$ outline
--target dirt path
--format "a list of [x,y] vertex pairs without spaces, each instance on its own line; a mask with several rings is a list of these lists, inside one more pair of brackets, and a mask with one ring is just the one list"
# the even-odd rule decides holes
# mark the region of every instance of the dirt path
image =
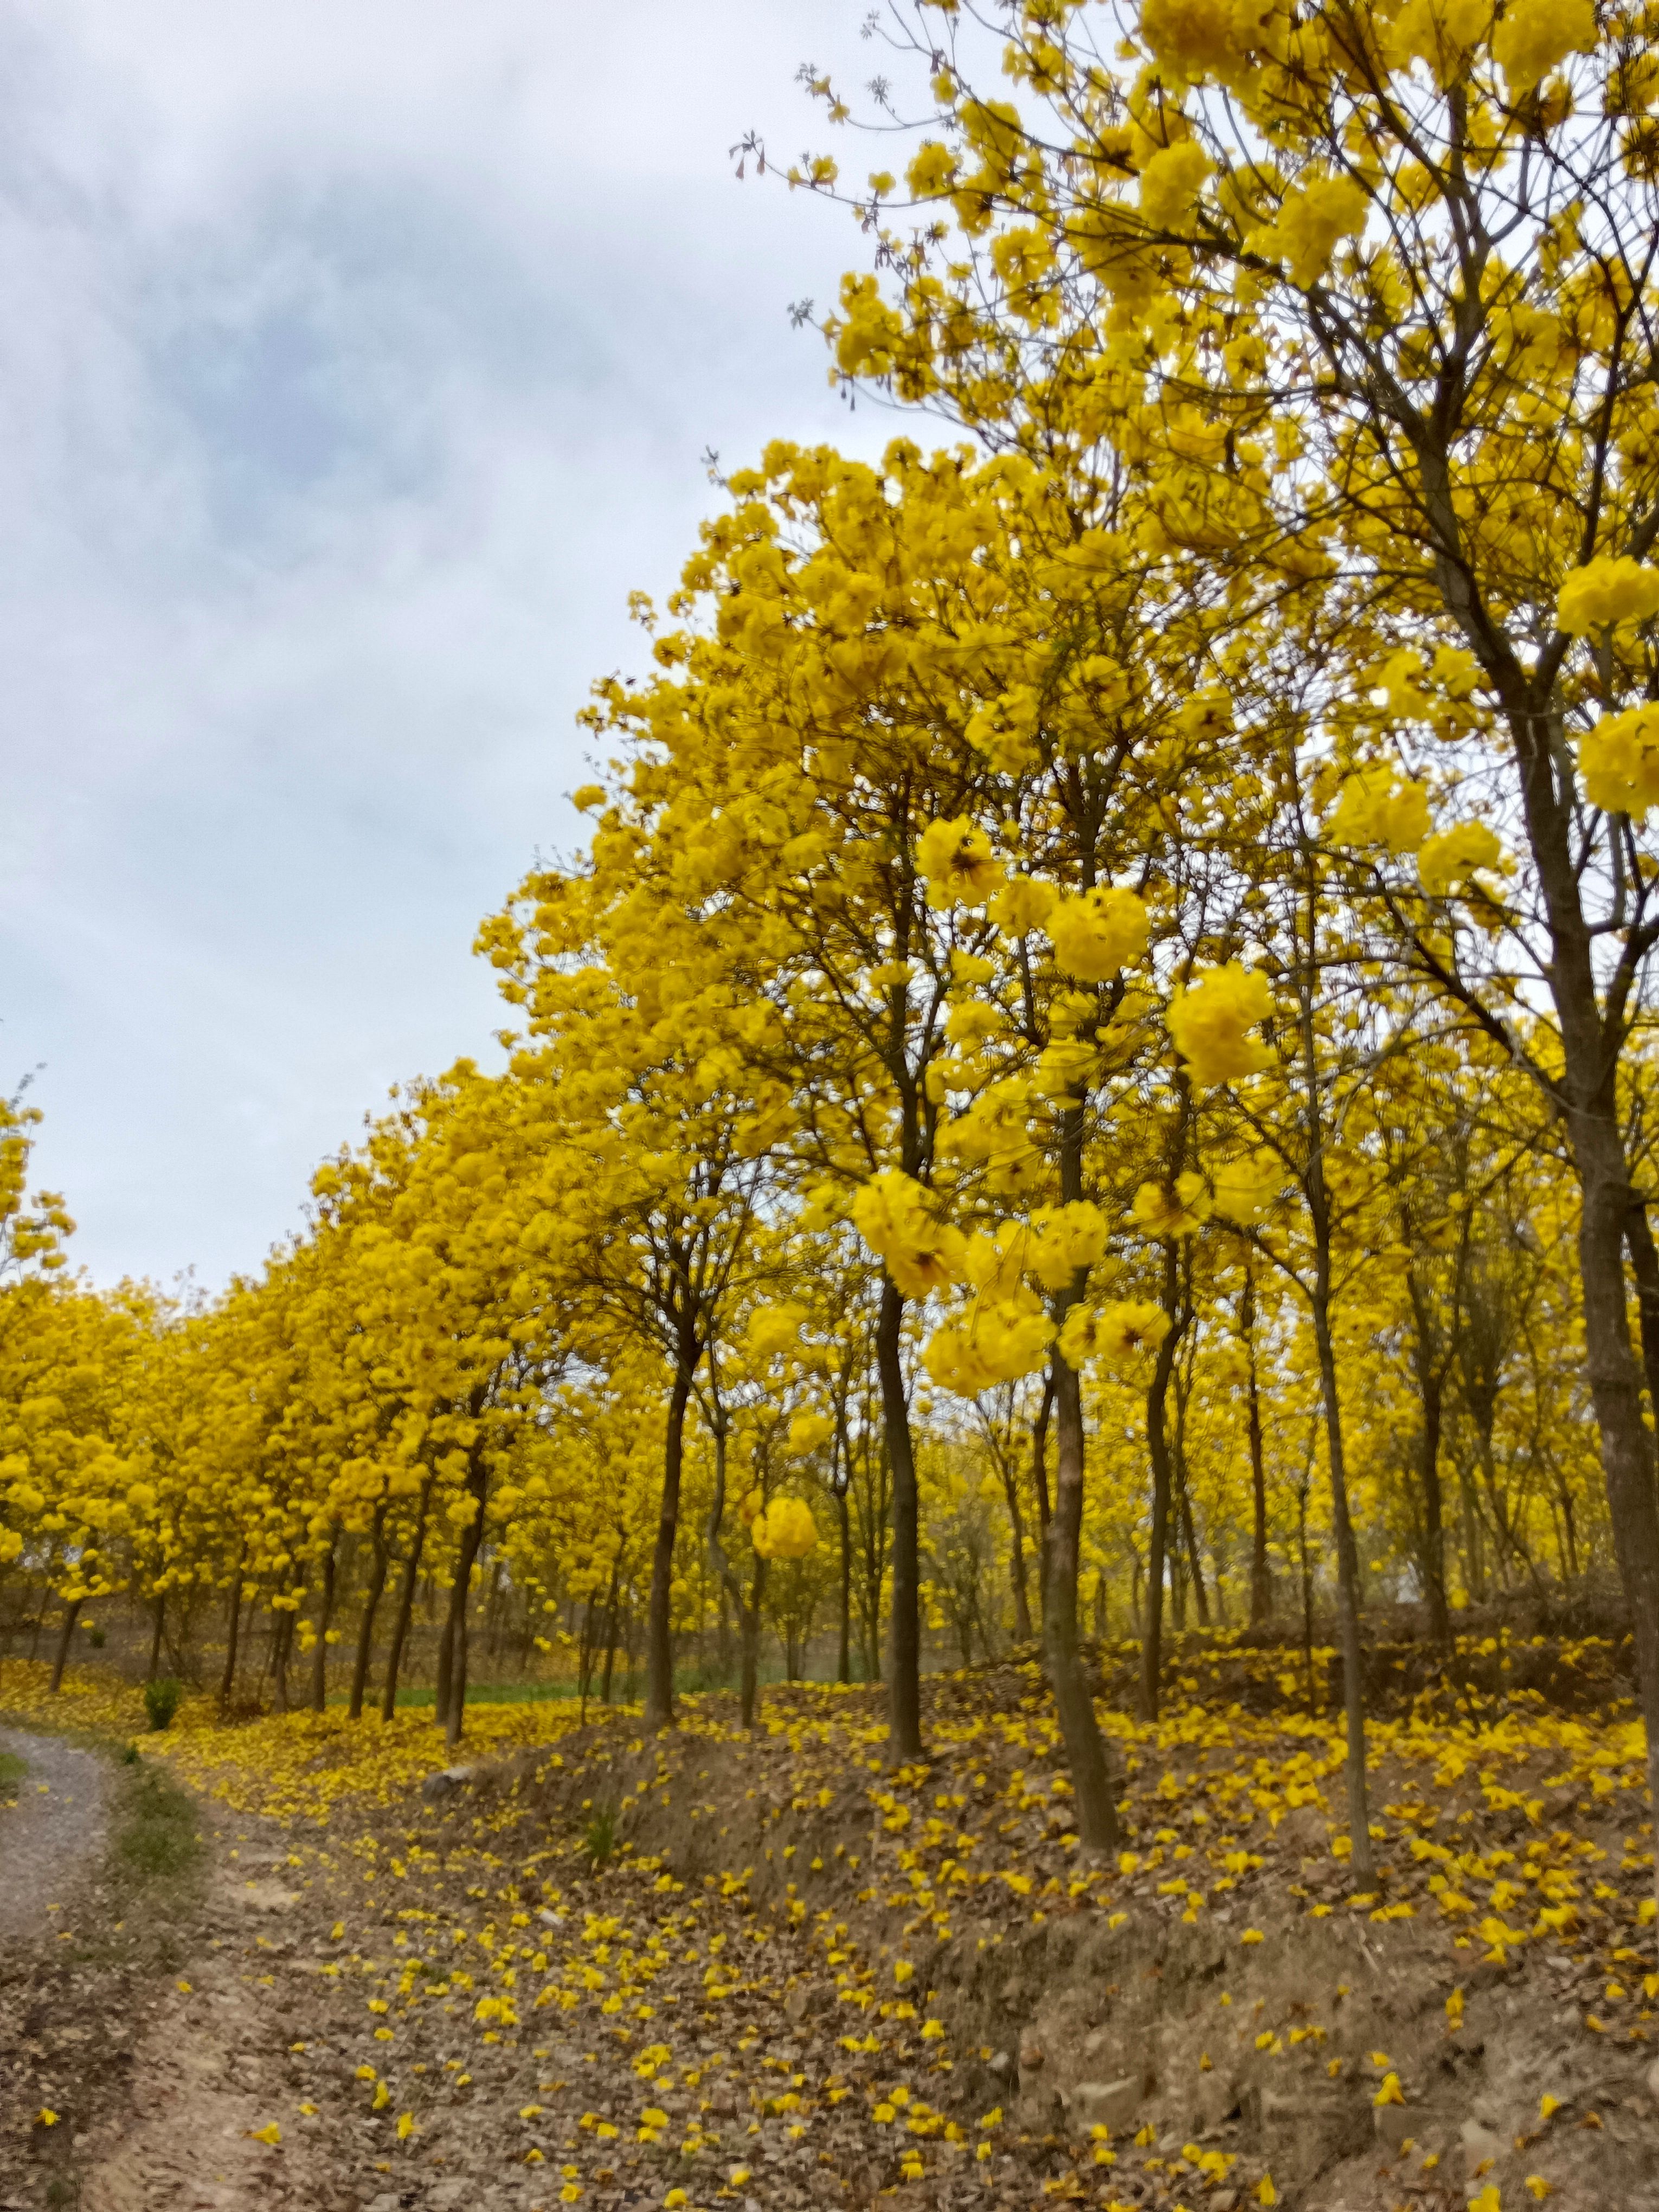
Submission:
[[0,1808],[0,1945],[12,1946],[51,1935],[51,1921],[76,1887],[101,1861],[106,1841],[107,1775],[100,1759],[52,1736],[0,1727],[0,1751],[23,1760],[26,1771],[16,1788],[15,1804]]
[[[207,1833],[211,1867],[185,1972],[172,1985],[135,2052],[129,2108],[92,2134],[83,2149],[82,2212],[268,2212],[293,2205],[323,2212],[343,2202],[310,2147],[295,2136],[293,2095],[285,2081],[280,2028],[264,1998],[273,1977],[258,1970],[288,1956],[283,1923],[297,1900],[279,1878],[279,1850],[235,1823],[212,1820]],[[275,2119],[280,2127],[280,2147],[258,2139]]]
[[[279,2007],[270,2005],[273,1964],[295,1948],[283,1925],[295,1899],[274,1875],[287,1844],[269,1825],[237,1823],[194,1802],[147,1766],[126,1767],[48,1735],[0,1728],[0,1750],[26,1763],[22,1774],[0,1790],[0,2212],[44,2212],[69,2203],[93,2212],[355,2212],[361,2197],[331,2186],[318,2148],[296,2137],[295,2097],[285,2080],[288,2042]],[[280,2120],[281,2148],[258,2138]]]

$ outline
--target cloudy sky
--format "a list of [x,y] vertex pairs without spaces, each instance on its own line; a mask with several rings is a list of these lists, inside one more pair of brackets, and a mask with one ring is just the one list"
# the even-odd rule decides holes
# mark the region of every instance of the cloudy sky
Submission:
[[78,1255],[100,1281],[131,1273],[218,1284],[295,1226],[309,1171],[402,1077],[488,1050],[498,1006],[470,938],[537,854],[568,848],[578,827],[563,794],[586,777],[574,716],[593,676],[640,661],[627,592],[665,590],[712,500],[703,450],[733,465],[775,434],[875,447],[890,426],[835,402],[817,336],[790,330],[787,302],[829,297],[861,241],[837,211],[732,176],[727,148],[751,126],[790,156],[822,136],[793,72],[804,59],[867,76],[860,0],[0,0],[0,1088],[40,1067],[31,1094],[47,1115],[35,1166],[79,1218]]

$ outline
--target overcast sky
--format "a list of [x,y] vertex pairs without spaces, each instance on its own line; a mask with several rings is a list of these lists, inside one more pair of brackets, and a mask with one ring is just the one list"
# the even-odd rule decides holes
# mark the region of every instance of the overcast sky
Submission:
[[100,1281],[194,1268],[213,1287],[295,1227],[310,1171],[402,1078],[488,1051],[501,1012],[471,936],[535,857],[574,841],[566,793],[586,778],[574,715],[594,676],[641,661],[626,594],[667,590],[712,501],[703,450],[736,465],[776,434],[875,447],[893,426],[833,399],[817,336],[789,328],[791,300],[827,301],[863,244],[845,216],[777,187],[733,181],[727,148],[752,126],[783,156],[822,142],[820,121],[793,77],[803,59],[872,73],[850,0],[41,0],[0,7],[0,1089],[40,1065],[32,1095],[47,1115],[34,1165],[79,1219],[76,1255]]

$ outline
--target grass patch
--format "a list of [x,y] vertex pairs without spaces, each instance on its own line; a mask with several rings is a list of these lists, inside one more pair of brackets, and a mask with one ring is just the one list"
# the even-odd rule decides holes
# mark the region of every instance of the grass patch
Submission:
[[0,1753],[0,1794],[5,1794],[15,1790],[27,1771],[27,1763],[22,1758],[9,1753]]
[[[580,1692],[573,1682],[512,1681],[468,1685],[467,1706],[578,1702]],[[736,1689],[738,1680],[736,1672],[702,1667],[676,1669],[676,1693],[697,1693]],[[618,1668],[612,1684],[612,1706],[634,1703],[643,1689],[644,1675],[638,1668],[631,1676]],[[435,1689],[428,1684],[399,1687],[398,1704],[398,1711],[431,1710],[435,1701]],[[763,1687],[783,1682],[783,1668],[775,1665],[762,1667],[758,1679]],[[587,1693],[590,1711],[604,1711],[597,1679]],[[329,1697],[329,1707],[343,1707],[349,1701],[343,1693]],[[374,1710],[374,1699],[369,1698],[365,1710]]]
[[603,1806],[593,1813],[583,1833],[582,1847],[592,1870],[599,1871],[607,1864],[614,1855],[617,1841],[618,1822],[617,1810]]
[[134,1770],[118,1809],[113,1840],[116,1867],[125,1886],[146,1887],[159,1883],[177,1884],[195,1869],[203,1849],[196,1803],[164,1771],[146,1761]]
[[[578,1693],[573,1685],[522,1682],[515,1683],[468,1685],[467,1704],[487,1705],[574,1701]],[[431,1710],[435,1701],[435,1691],[432,1686],[415,1686],[398,1692],[398,1711]],[[349,1699],[343,1695],[329,1698],[330,1707],[347,1705]],[[366,1710],[374,1709],[371,1700]]]

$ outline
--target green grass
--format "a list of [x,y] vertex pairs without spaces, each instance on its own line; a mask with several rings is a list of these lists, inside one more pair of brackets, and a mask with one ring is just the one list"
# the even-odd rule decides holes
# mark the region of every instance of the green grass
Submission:
[[601,1870],[614,1855],[618,1834],[617,1814],[614,1808],[603,1807],[594,1812],[583,1833],[582,1847],[593,1870]]
[[[572,1685],[529,1682],[470,1685],[467,1691],[467,1705],[510,1705],[574,1700],[578,1693]],[[429,1710],[435,1702],[435,1690],[429,1685],[399,1689],[397,1702],[398,1711]],[[328,1698],[329,1707],[344,1707],[349,1701],[343,1694]],[[365,1699],[365,1711],[379,1711],[379,1698]]]
[[27,1771],[27,1762],[17,1755],[8,1753],[0,1753],[0,1795],[15,1790]]
[[193,1870],[202,1850],[196,1804],[163,1771],[146,1763],[135,1771],[120,1808],[113,1840],[117,1865],[125,1881],[137,1885],[176,1881]]
[[[476,1705],[578,1702],[580,1692],[574,1683],[524,1681],[468,1684],[467,1704]],[[675,1686],[677,1693],[693,1693],[737,1689],[738,1678],[735,1669],[726,1677],[712,1668],[688,1668],[676,1671]],[[397,1703],[398,1711],[430,1711],[435,1701],[435,1690],[430,1684],[399,1688]],[[638,1701],[643,1692],[644,1675],[641,1668],[630,1681],[619,1667],[612,1680],[612,1702],[618,1705]],[[758,1678],[762,1687],[783,1683],[785,1672],[779,1664],[763,1664]],[[587,1696],[590,1711],[603,1711],[597,1678]],[[349,1701],[343,1692],[331,1695],[326,1701],[330,1709],[343,1708]],[[378,1712],[379,1698],[372,1694],[365,1698],[365,1712]]]

